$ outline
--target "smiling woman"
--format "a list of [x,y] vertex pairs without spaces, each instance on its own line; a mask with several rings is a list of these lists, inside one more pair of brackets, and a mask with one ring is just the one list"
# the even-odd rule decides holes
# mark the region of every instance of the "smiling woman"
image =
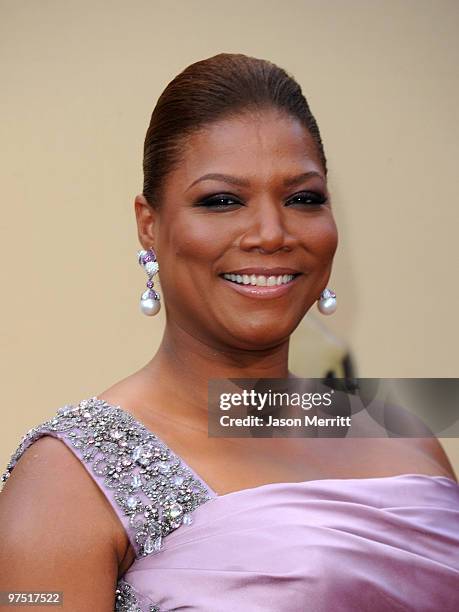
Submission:
[[[327,287],[338,242],[327,178],[327,165],[319,129],[298,83],[284,70],[268,61],[239,54],[220,54],[188,66],[163,91],[152,114],[144,149],[144,185],[134,204],[140,245],[139,261],[149,276],[141,304],[144,314],[155,314],[164,300],[167,320],[160,348],[143,368],[77,405],[63,406],[52,418],[26,433],[2,477],[6,483],[0,499],[3,583],[23,590],[52,588],[64,592],[64,603],[74,612],[88,609],[151,612],[189,609],[204,612],[398,611],[442,611],[459,609],[459,563],[458,554],[459,486],[448,462],[435,440],[303,438],[220,438],[208,436],[208,383],[210,379],[296,379],[288,366],[290,336],[315,302],[323,313],[332,313],[337,297]],[[161,298],[151,279],[161,274]]]
[[[260,100],[257,107],[249,106],[225,118],[217,117],[204,128],[190,134],[184,140],[181,161],[168,169],[168,180],[159,188],[153,189],[151,178],[147,179],[143,195],[136,197],[136,207],[139,236],[144,248],[154,247],[161,270],[161,281],[168,311],[174,311],[174,323],[186,330],[192,316],[203,341],[212,346],[259,350],[277,346],[273,353],[286,351],[287,345],[278,345],[290,335],[326,286],[337,245],[337,233],[326,183],[326,167],[317,128],[313,137],[306,127],[313,124],[309,115],[303,120],[286,112],[283,105],[267,107],[267,101]],[[246,76],[257,96],[256,64]],[[155,164],[148,135],[155,132],[150,125],[146,142],[148,164]],[[231,108],[231,96],[225,89],[223,102]],[[290,90],[283,94],[291,105]],[[249,353],[243,357],[250,360],[254,356]],[[286,375],[285,363],[280,374]],[[244,74],[239,72],[238,83]]]

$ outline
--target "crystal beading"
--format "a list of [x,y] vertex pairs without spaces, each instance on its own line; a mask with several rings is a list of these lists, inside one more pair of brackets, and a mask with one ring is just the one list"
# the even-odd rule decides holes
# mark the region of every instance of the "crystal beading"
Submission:
[[144,607],[140,602],[140,595],[138,595],[133,587],[128,582],[123,579],[120,579],[117,584],[117,588],[115,592],[115,612],[163,612],[157,604],[147,604]]
[[23,436],[17,449],[13,454],[1,479],[2,483],[6,481],[23,452],[39,437],[48,434],[64,438],[81,453],[84,460],[107,495],[107,489],[112,491],[119,515],[135,549],[136,557],[142,557],[159,552],[162,548],[163,538],[182,525],[189,525],[192,521],[191,513],[200,505],[212,499],[211,491],[174,452],[152,432],[136,420],[133,415],[96,397],[81,401],[77,406],[66,405],[59,409],[53,418],[31,429]]

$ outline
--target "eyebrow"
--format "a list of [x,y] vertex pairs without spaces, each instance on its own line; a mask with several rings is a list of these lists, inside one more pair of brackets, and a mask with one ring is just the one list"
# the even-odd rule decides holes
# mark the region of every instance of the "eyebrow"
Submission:
[[[195,180],[187,189],[187,191],[198,182],[206,180],[217,180],[240,186],[246,187],[250,186],[250,180],[221,173],[208,173]],[[285,178],[283,182],[285,187],[297,185],[307,178],[316,177],[323,179],[323,177],[319,172],[313,171],[308,171],[295,176]]]

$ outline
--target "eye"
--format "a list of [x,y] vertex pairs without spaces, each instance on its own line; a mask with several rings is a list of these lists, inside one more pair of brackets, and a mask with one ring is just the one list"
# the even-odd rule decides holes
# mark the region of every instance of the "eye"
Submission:
[[233,209],[238,206],[242,205],[237,199],[232,196],[225,194],[220,194],[201,200],[197,205],[216,210],[222,210]]
[[327,202],[327,198],[319,193],[306,191],[297,194],[287,201],[295,205],[295,204],[311,206],[319,206],[324,204]]

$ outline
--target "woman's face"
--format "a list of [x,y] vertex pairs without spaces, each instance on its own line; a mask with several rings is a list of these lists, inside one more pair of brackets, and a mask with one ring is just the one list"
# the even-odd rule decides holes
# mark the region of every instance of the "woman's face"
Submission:
[[[246,349],[269,348],[287,339],[327,285],[338,238],[330,204],[325,176],[315,142],[309,133],[296,119],[269,110],[215,122],[188,138],[181,163],[167,177],[159,210],[152,210],[141,196],[135,200],[140,239],[144,247],[154,246],[159,264],[159,274],[168,320],[212,346]],[[236,275],[225,278],[224,274]]]

